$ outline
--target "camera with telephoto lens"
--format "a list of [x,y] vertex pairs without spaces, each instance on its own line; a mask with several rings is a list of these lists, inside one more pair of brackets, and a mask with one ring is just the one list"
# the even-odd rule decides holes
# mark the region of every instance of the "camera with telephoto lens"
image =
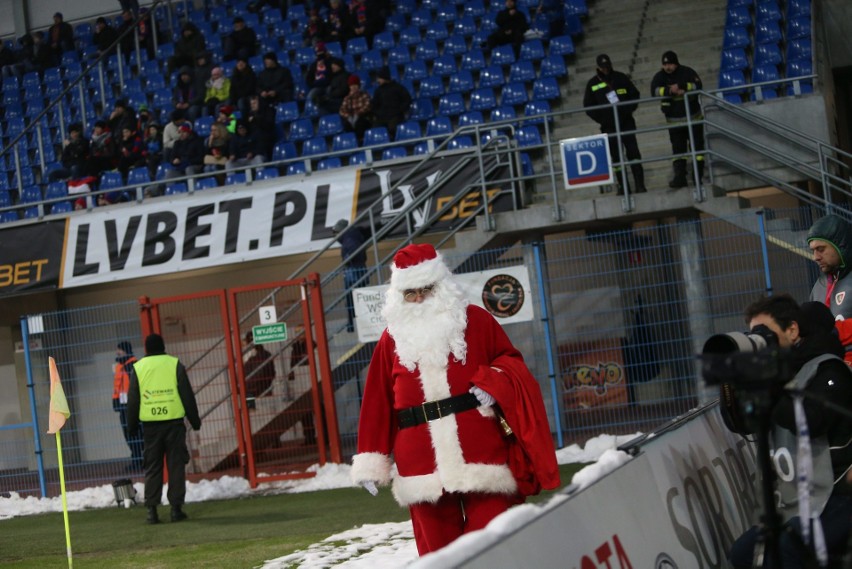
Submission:
[[757,389],[782,386],[793,377],[789,350],[782,349],[779,344],[777,335],[765,325],[757,325],[747,332],[733,332],[714,335],[705,342],[701,355],[703,376],[707,385],[718,385],[724,383],[734,383],[738,388],[749,389]]

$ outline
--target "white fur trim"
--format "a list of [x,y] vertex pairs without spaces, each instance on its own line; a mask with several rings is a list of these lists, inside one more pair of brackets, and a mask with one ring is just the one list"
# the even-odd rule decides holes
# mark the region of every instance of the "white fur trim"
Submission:
[[390,283],[391,289],[402,292],[407,289],[420,288],[438,282],[442,280],[451,274],[444,262],[440,252],[437,257],[404,269],[400,269],[393,265]]
[[373,481],[385,486],[390,483],[392,462],[390,456],[379,453],[368,452],[357,454],[353,456],[352,465],[350,476],[353,483],[358,484],[365,481]]

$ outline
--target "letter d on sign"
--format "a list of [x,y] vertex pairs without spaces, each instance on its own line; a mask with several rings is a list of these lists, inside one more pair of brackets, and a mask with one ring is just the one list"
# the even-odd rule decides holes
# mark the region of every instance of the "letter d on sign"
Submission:
[[[586,175],[594,171],[597,166],[597,160],[594,154],[588,151],[578,151],[576,154],[577,170],[579,176]],[[584,164],[590,164],[590,166],[584,169]]]

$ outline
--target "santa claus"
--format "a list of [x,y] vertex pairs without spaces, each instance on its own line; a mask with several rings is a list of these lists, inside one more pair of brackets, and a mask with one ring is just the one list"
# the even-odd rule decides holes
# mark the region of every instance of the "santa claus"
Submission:
[[391,484],[396,501],[410,510],[418,552],[422,554],[439,549],[461,535],[484,527],[491,519],[543,488],[556,488],[560,482],[551,435],[539,387],[500,325],[486,310],[468,304],[447,266],[431,244],[407,245],[395,255],[383,313],[388,326],[376,346],[369,369],[361,408],[357,454],[353,457],[352,479],[375,494],[377,485]]

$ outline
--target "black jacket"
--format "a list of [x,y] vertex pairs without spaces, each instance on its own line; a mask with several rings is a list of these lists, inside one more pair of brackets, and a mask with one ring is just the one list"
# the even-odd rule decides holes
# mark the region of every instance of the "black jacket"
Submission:
[[263,69],[257,76],[257,92],[272,90],[276,91],[276,101],[289,101],[293,100],[294,88],[294,84],[292,75],[289,69],[278,64],[275,67]]
[[400,84],[394,81],[389,81],[375,88],[371,103],[371,105],[374,115],[381,120],[403,120],[411,104],[411,97],[407,89]]
[[[686,119],[686,106],[683,95],[671,95],[670,86],[675,85],[688,92],[702,89],[702,82],[697,72],[687,66],[679,65],[671,75],[662,70],[657,73],[652,80],[651,89],[651,95],[655,97],[665,97],[661,102],[661,110],[668,119]],[[689,101],[690,108],[693,117],[700,114],[700,105],[697,97],[691,97]]]
[[[637,100],[641,97],[639,91],[626,74],[612,70],[607,76],[600,73],[589,79],[586,86],[583,103],[584,107],[588,107],[611,104],[607,94],[614,91],[620,102]],[[586,114],[600,125],[603,132],[611,132],[615,130],[614,115],[611,108],[586,110]],[[632,116],[638,105],[618,105],[619,120],[623,130],[626,122],[633,125]]]

